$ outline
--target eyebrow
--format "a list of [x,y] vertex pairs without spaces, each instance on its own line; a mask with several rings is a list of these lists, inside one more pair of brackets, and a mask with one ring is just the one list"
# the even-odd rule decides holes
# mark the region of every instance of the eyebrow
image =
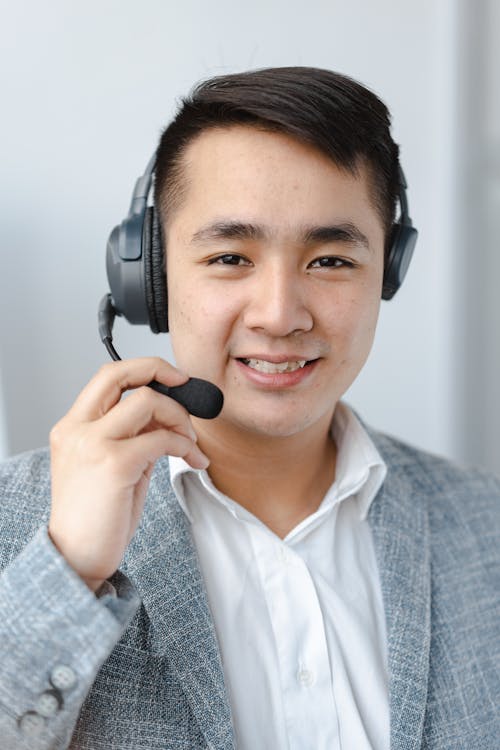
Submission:
[[[200,229],[194,233],[191,239],[191,244],[199,244],[216,240],[232,239],[255,240],[268,240],[272,238],[273,232],[266,227],[248,222],[232,221],[216,221]],[[351,222],[341,222],[341,223],[329,226],[311,226],[303,227],[299,232],[297,238],[298,242],[305,245],[311,245],[330,242],[344,242],[350,244],[359,244],[369,249],[368,237]]]

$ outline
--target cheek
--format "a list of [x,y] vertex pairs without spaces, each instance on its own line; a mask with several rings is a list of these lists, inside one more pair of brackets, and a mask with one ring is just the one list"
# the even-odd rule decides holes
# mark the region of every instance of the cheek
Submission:
[[169,287],[168,306],[168,311],[169,327],[171,332],[190,330],[196,330],[196,320],[199,314],[199,308],[195,303],[195,296],[188,293],[183,293],[182,290],[171,290]]
[[196,285],[178,283],[169,289],[168,314],[171,344],[179,367],[187,369],[193,374],[201,368],[208,365],[212,369],[228,349],[228,344],[238,313],[230,301],[206,288],[197,288]]
[[372,346],[376,328],[380,306],[380,298],[373,296],[356,295],[343,300],[342,304],[337,305],[331,314],[329,329],[331,340],[337,342],[338,352],[341,356],[342,360],[359,361],[365,360]]
[[221,295],[190,287],[177,288],[172,295],[169,288],[169,319],[174,327],[188,328],[193,336],[203,337],[207,329],[226,329],[238,314],[234,304],[232,306],[229,300],[225,300]]

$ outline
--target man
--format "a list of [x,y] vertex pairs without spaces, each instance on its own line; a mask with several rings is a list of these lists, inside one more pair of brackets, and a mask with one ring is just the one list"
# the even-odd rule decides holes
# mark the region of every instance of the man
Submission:
[[[364,365],[372,344],[391,244],[399,181],[398,149],[390,137],[388,110],[373,94],[346,77],[316,69],[282,68],[216,78],[198,87],[163,134],[156,156],[155,204],[165,248],[169,330],[178,369],[160,359],[138,359],[104,365],[51,433],[51,456],[41,450],[7,462],[2,473],[2,627],[1,734],[8,748],[211,748],[270,749],[497,748],[499,729],[499,483],[367,430],[340,399]],[[225,393],[222,414],[212,421],[191,417],[180,404],[146,386],[154,379],[168,387],[185,383],[190,375],[214,382]]]

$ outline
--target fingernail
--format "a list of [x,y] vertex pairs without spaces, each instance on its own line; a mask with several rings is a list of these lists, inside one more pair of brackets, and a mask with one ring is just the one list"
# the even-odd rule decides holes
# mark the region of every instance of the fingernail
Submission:
[[208,457],[200,451],[198,456],[197,459],[198,468],[203,470],[209,467],[210,461]]

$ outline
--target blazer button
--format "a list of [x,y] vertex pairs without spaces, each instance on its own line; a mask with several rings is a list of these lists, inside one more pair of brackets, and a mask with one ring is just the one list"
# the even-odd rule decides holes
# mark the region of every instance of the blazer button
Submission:
[[55,715],[63,705],[63,700],[59,691],[55,689],[56,690],[48,690],[42,693],[38,698],[35,707],[36,712],[42,716],[48,718]]
[[18,719],[18,725],[24,735],[28,737],[35,737],[41,734],[45,725],[45,718],[34,711],[28,711]]
[[59,664],[54,667],[50,675],[50,682],[53,687],[59,690],[67,690],[73,687],[77,681],[77,677],[73,669],[67,665]]

